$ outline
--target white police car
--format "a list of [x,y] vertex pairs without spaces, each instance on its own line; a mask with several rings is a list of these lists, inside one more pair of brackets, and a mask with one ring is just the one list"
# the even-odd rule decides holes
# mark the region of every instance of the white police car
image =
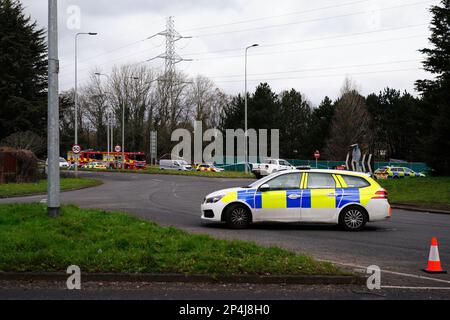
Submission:
[[203,219],[207,221],[226,222],[230,228],[243,229],[247,227],[253,222],[299,222],[337,224],[350,231],[359,231],[369,222],[381,221],[391,218],[392,210],[387,199],[387,192],[374,180],[366,174],[361,173],[331,170],[291,170],[273,174],[245,187],[222,190],[212,193],[206,197],[201,207]]

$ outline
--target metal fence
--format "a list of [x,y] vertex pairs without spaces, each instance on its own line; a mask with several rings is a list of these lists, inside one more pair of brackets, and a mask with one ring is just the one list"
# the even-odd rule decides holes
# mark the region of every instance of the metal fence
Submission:
[[[428,173],[432,170],[424,163],[416,162],[407,162],[403,163],[395,162],[375,162],[374,171],[382,167],[391,166],[406,167],[416,172],[421,172]],[[333,169],[339,166],[345,165],[345,161],[332,161],[322,160],[317,162],[318,169]],[[217,164],[218,167],[223,168],[227,171],[241,172],[245,171],[245,162],[241,161],[236,164]],[[308,160],[286,159],[288,162],[294,166],[308,166],[312,168],[316,168],[316,160]],[[233,163],[232,159],[227,159],[226,163]],[[250,163],[256,163],[261,161],[250,161]]]

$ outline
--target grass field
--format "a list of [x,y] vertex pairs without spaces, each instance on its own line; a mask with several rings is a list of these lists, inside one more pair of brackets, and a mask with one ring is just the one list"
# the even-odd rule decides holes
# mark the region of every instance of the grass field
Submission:
[[86,169],[82,169],[82,171],[87,171],[110,172],[126,173],[149,174],[171,175],[188,176],[195,176],[213,178],[230,178],[251,179],[255,179],[255,176],[252,174],[245,174],[244,172],[240,172],[226,171],[218,173],[210,172],[187,171],[165,170],[160,170],[159,167],[149,167],[144,170],[104,170]]
[[331,264],[319,262],[307,256],[297,254],[277,248],[264,248],[250,242],[217,240],[205,235],[192,235],[173,228],[167,228],[120,213],[112,213],[95,210],[82,210],[74,206],[66,206],[62,208],[62,215],[55,219],[48,218],[45,206],[37,204],[0,205],[0,272],[47,272],[64,271],[70,265],[78,265],[83,272],[139,273],[168,273],[226,275],[256,274],[261,275],[292,274],[307,275],[329,275],[344,274],[341,270]]
[[[22,183],[0,184],[0,198],[4,198],[20,196],[24,196],[38,194],[43,194],[47,192],[47,180],[42,180],[36,183]],[[101,184],[101,181],[95,179],[77,178],[61,178],[61,191],[67,191],[80,189],[82,188],[96,186]]]
[[392,204],[405,204],[419,206],[427,208],[450,210],[450,177],[431,177],[429,178],[406,179],[390,180],[379,180],[379,182],[389,193],[389,199]]
[[159,167],[150,167],[143,171],[150,174],[166,174],[175,175],[198,176],[204,177],[223,178],[246,178],[255,179],[255,176],[252,174],[245,174],[245,172],[240,172],[226,171],[218,173],[212,172],[187,171],[178,171],[160,170]]

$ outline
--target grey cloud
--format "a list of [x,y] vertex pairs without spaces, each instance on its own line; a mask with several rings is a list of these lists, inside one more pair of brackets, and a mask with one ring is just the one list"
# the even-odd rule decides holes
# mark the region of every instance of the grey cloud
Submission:
[[[76,4],[82,9],[82,31],[99,31],[99,36],[92,39],[82,38],[79,48],[80,64],[79,73],[80,83],[87,77],[88,70],[100,65],[104,72],[109,72],[115,64],[140,62],[164,51],[164,38],[158,38],[116,51],[111,51],[163,30],[165,26],[165,18],[170,15],[175,16],[176,28],[181,31],[198,27],[232,23],[238,21],[298,12],[306,13],[241,24],[224,26],[219,28],[189,31],[186,35],[195,35],[302,21],[367,10],[367,14],[292,25],[283,27],[205,37],[197,37],[188,41],[181,41],[177,44],[179,55],[200,52],[212,52],[227,49],[239,49],[256,42],[262,46],[253,53],[269,53],[275,51],[282,53],[249,57],[249,74],[268,73],[262,76],[250,76],[250,78],[268,82],[276,92],[293,87],[301,91],[316,104],[327,94],[335,99],[346,75],[350,75],[360,86],[365,94],[381,90],[386,86],[413,92],[415,80],[428,77],[422,70],[374,74],[369,72],[413,68],[419,68],[421,56],[417,50],[426,46],[430,15],[427,9],[428,3],[396,10],[383,11],[378,18],[371,22],[370,7],[391,7],[399,4],[414,3],[414,0],[377,0],[347,7],[308,12],[309,9],[332,6],[338,2],[327,0],[279,0],[275,1],[257,0],[91,0],[59,0],[60,18],[60,57],[63,67],[60,75],[61,89],[69,89],[73,84],[74,34],[78,31],[66,29],[67,7]],[[222,76],[243,74],[243,50],[230,52],[195,56],[196,61],[177,65],[179,69],[193,76],[200,74],[211,77],[219,87],[232,94],[243,91],[242,77],[226,78]],[[21,0],[29,14],[44,28],[47,24],[47,0]],[[339,35],[422,23],[424,26],[343,38]],[[417,59],[417,62],[401,63],[385,66],[332,68],[411,59]],[[330,39],[270,47],[271,44],[317,38],[328,37]],[[305,69],[326,69],[321,71],[300,72],[293,74],[269,74],[279,72]],[[156,68],[162,65],[162,61],[157,60],[149,65]],[[351,45],[362,42],[375,42],[367,45]],[[391,39],[400,39],[397,41],[375,43]],[[250,86],[257,85],[257,81],[250,80]],[[227,58],[230,54],[238,57]],[[326,47],[319,50],[314,47]]]

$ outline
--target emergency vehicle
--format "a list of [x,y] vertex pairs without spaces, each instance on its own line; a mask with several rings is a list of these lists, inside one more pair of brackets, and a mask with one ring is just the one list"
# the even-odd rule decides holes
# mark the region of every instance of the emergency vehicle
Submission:
[[81,168],[82,169],[91,169],[104,170],[108,169],[106,164],[103,162],[90,162],[92,163],[82,165]]
[[203,220],[218,222],[226,222],[231,229],[244,229],[254,222],[296,222],[338,224],[348,231],[358,231],[363,229],[368,222],[383,221],[390,218],[392,214],[392,210],[387,198],[387,192],[373,179],[368,175],[362,173],[333,170],[290,170],[273,174],[245,187],[222,190],[208,195],[201,206]]
[[[80,167],[96,162],[104,162],[108,168],[116,168],[120,165],[122,156],[122,152],[110,152],[109,154],[106,152],[102,152],[87,150],[89,151],[82,151],[78,156],[78,163]],[[128,152],[124,152],[125,160],[124,164],[125,169],[135,170],[136,169],[144,169],[146,165],[146,157],[144,153]],[[72,151],[68,152],[67,160],[72,163],[75,163],[76,160],[75,155]]]
[[396,179],[411,178],[415,177],[417,178],[422,177],[426,177],[426,175],[422,173],[418,173],[408,168],[404,167],[385,167],[379,169],[375,171],[375,177],[378,179]]
[[216,173],[223,172],[226,170],[222,168],[218,168],[213,165],[209,164],[199,164],[195,166],[196,171],[205,172],[214,172]]

